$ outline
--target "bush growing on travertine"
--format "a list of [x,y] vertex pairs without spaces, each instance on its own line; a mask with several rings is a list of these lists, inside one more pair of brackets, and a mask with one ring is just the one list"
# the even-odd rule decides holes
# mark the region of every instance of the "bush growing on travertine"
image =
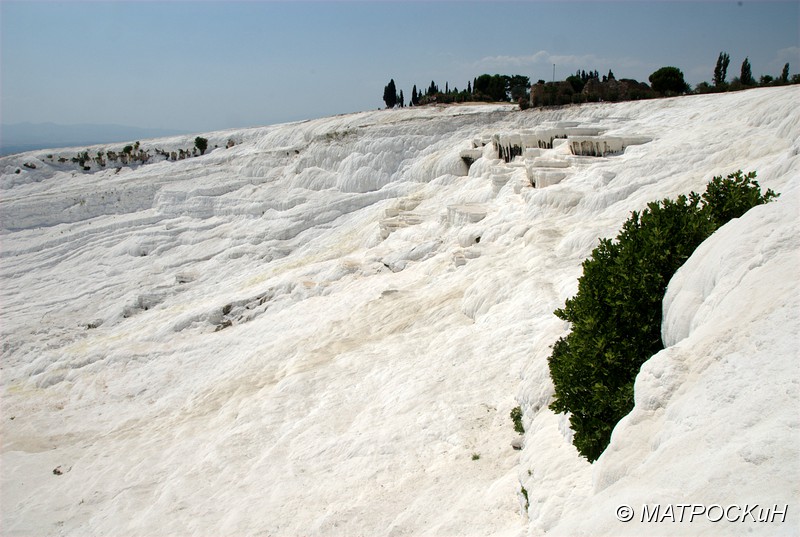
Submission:
[[197,150],[199,150],[201,155],[203,155],[204,154],[206,149],[207,149],[208,141],[206,138],[200,137],[199,136],[195,138],[195,146]]
[[769,188],[762,196],[758,183],[755,180],[757,172],[751,172],[746,175],[739,171],[729,175],[724,179],[716,177],[708,184],[705,192],[702,197],[707,217],[718,227],[732,219],[740,217],[751,208],[757,205],[765,203],[779,196]]
[[524,486],[522,486],[520,492],[523,497],[524,497],[525,503],[525,511],[529,510],[530,505],[529,500],[528,493]]
[[571,323],[572,332],[556,341],[548,361],[556,393],[550,407],[554,412],[569,412],[574,444],[580,453],[590,461],[596,460],[607,446],[615,424],[633,408],[633,384],[641,365],[663,347],[661,339],[662,301],[669,280],[702,241],[730,219],[740,217],[749,209],[778,197],[771,189],[762,194],[754,172],[744,175],[739,171],[724,178],[715,176],[702,196],[696,193],[650,203],[641,213],[633,212],[614,241],[604,238],[584,263],[577,294],[554,314]]
[[518,406],[511,410],[510,416],[514,425],[514,430],[520,434],[524,434],[524,427],[522,421],[522,413],[521,408],[522,407]]

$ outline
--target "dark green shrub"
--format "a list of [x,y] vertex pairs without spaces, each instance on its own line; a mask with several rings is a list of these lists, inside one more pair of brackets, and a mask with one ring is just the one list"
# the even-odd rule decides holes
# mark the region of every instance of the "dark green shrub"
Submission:
[[208,142],[207,138],[200,137],[199,136],[195,138],[195,146],[197,150],[199,150],[202,156],[207,148]]
[[696,85],[694,92],[697,94],[704,94],[714,92],[715,88],[709,85],[708,82],[703,81]]
[[555,315],[573,324],[571,333],[556,342],[548,362],[556,393],[550,407],[554,412],[569,412],[574,444],[580,453],[590,461],[596,460],[608,445],[613,426],[633,408],[633,382],[643,362],[664,347],[661,341],[662,301],[669,280],[700,243],[731,218],[739,217],[750,208],[777,196],[770,190],[762,196],[753,171],[745,176],[739,171],[724,178],[715,176],[702,196],[693,192],[676,199],[650,203],[641,213],[633,212],[615,240],[603,239],[584,264],[576,296],[567,300],[564,307],[555,311]]
[[713,221],[717,228],[732,219],[740,217],[751,208],[757,205],[765,203],[779,195],[769,188],[763,196],[756,180],[756,171],[744,175],[739,171],[724,178],[716,177],[707,185],[706,191],[702,196],[705,211],[709,219]]
[[514,430],[520,434],[524,434],[524,427],[522,423],[522,413],[521,408],[522,407],[518,406],[511,410],[510,416],[514,425]]

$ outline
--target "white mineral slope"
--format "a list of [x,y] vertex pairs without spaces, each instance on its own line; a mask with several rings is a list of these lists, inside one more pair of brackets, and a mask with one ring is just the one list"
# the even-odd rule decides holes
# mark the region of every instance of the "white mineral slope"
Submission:
[[[725,226],[703,244],[672,279],[664,303],[663,338],[667,348],[645,363],[636,381],[636,408],[616,427],[611,445],[595,465],[591,493],[578,508],[587,518],[565,517],[552,533],[567,535],[762,535],[798,535],[800,487],[798,436],[800,425],[798,358],[800,343],[800,295],[797,291],[797,276],[800,263],[800,192],[795,181],[783,191],[781,202],[759,207]],[[621,504],[633,507],[635,518],[626,524],[616,520],[614,515]]]
[[[0,535],[491,535],[692,533],[796,534],[798,466],[798,191],[800,180],[798,87],[787,87],[718,95],[522,112],[496,105],[369,112],[260,129],[208,133],[210,154],[187,160],[81,173],[39,151],[0,159],[2,387]],[[553,393],[545,365],[550,345],[569,328],[551,313],[576,291],[581,262],[602,236],[613,236],[630,212],[652,200],[702,189],[711,176],[756,169],[762,186],[781,192],[781,198],[729,224],[708,240],[672,282],[665,305],[664,337],[669,346],[645,365],[636,384],[636,409],[616,428],[610,449],[592,466],[576,455],[565,420],[546,409]],[[524,165],[504,165],[490,144],[468,171],[458,154],[479,139],[556,122],[602,127],[611,135],[651,139],[608,158],[569,157],[562,145],[545,156],[569,162],[566,179],[545,189],[531,189]],[[677,502],[790,502],[784,524],[623,525],[614,518],[616,503]],[[509,411],[520,403],[525,413],[525,448],[514,452]],[[142,142],[168,151],[191,147],[192,136]],[[56,152],[71,157],[81,148]]]

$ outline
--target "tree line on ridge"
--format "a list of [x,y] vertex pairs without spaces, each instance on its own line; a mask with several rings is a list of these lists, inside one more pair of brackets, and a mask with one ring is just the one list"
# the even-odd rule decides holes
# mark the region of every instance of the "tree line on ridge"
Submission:
[[528,76],[518,75],[483,74],[467,82],[466,89],[461,90],[446,83],[443,91],[433,80],[427,88],[418,89],[417,84],[413,86],[410,98],[406,100],[402,89],[398,93],[394,78],[384,87],[383,100],[387,108],[470,102],[516,102],[522,110],[531,107],[554,106],[592,102],[612,102],[705,93],[736,91],[757,87],[776,86],[800,83],[800,74],[790,75],[787,62],[778,76],[762,75],[757,82],[753,74],[749,58],[745,58],[741,65],[739,76],[728,82],[727,78],[730,56],[725,52],[720,52],[715,66],[711,83],[702,81],[693,88],[685,81],[683,72],[678,67],[666,66],[658,69],[649,76],[649,84],[631,79],[617,79],[611,70],[603,76],[596,70],[579,70],[562,81],[545,82],[541,78],[533,87]]

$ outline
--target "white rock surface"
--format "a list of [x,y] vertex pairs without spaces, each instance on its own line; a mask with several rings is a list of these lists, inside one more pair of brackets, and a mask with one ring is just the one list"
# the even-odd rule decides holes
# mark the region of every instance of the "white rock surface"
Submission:
[[[797,534],[798,463],[798,185],[800,181],[800,92],[796,86],[715,95],[521,112],[505,106],[428,107],[356,114],[292,124],[207,134],[210,152],[200,157],[84,173],[68,160],[79,151],[120,151],[124,144],[37,152],[0,158],[2,389],[0,535],[442,535]],[[601,237],[614,235],[630,213],[652,200],[704,189],[707,180],[739,169],[758,171],[760,183],[781,193],[781,198],[724,227],[700,248],[671,283],[664,305],[667,348],[645,364],[636,382],[636,409],[617,426],[609,450],[592,466],[576,454],[566,419],[547,410],[552,391],[547,369],[549,346],[569,329],[551,313],[576,291],[580,265]],[[540,125],[603,126],[609,136],[652,139],[608,158],[581,160],[559,184],[536,190],[515,180],[496,185],[497,150],[487,145],[468,171],[460,152],[499,133],[535,132]],[[643,502],[791,503],[785,524],[622,524],[613,516],[619,502],[640,509]],[[524,412],[524,449],[515,452],[509,411],[520,403]],[[194,136],[142,141],[142,148],[191,149]]]

